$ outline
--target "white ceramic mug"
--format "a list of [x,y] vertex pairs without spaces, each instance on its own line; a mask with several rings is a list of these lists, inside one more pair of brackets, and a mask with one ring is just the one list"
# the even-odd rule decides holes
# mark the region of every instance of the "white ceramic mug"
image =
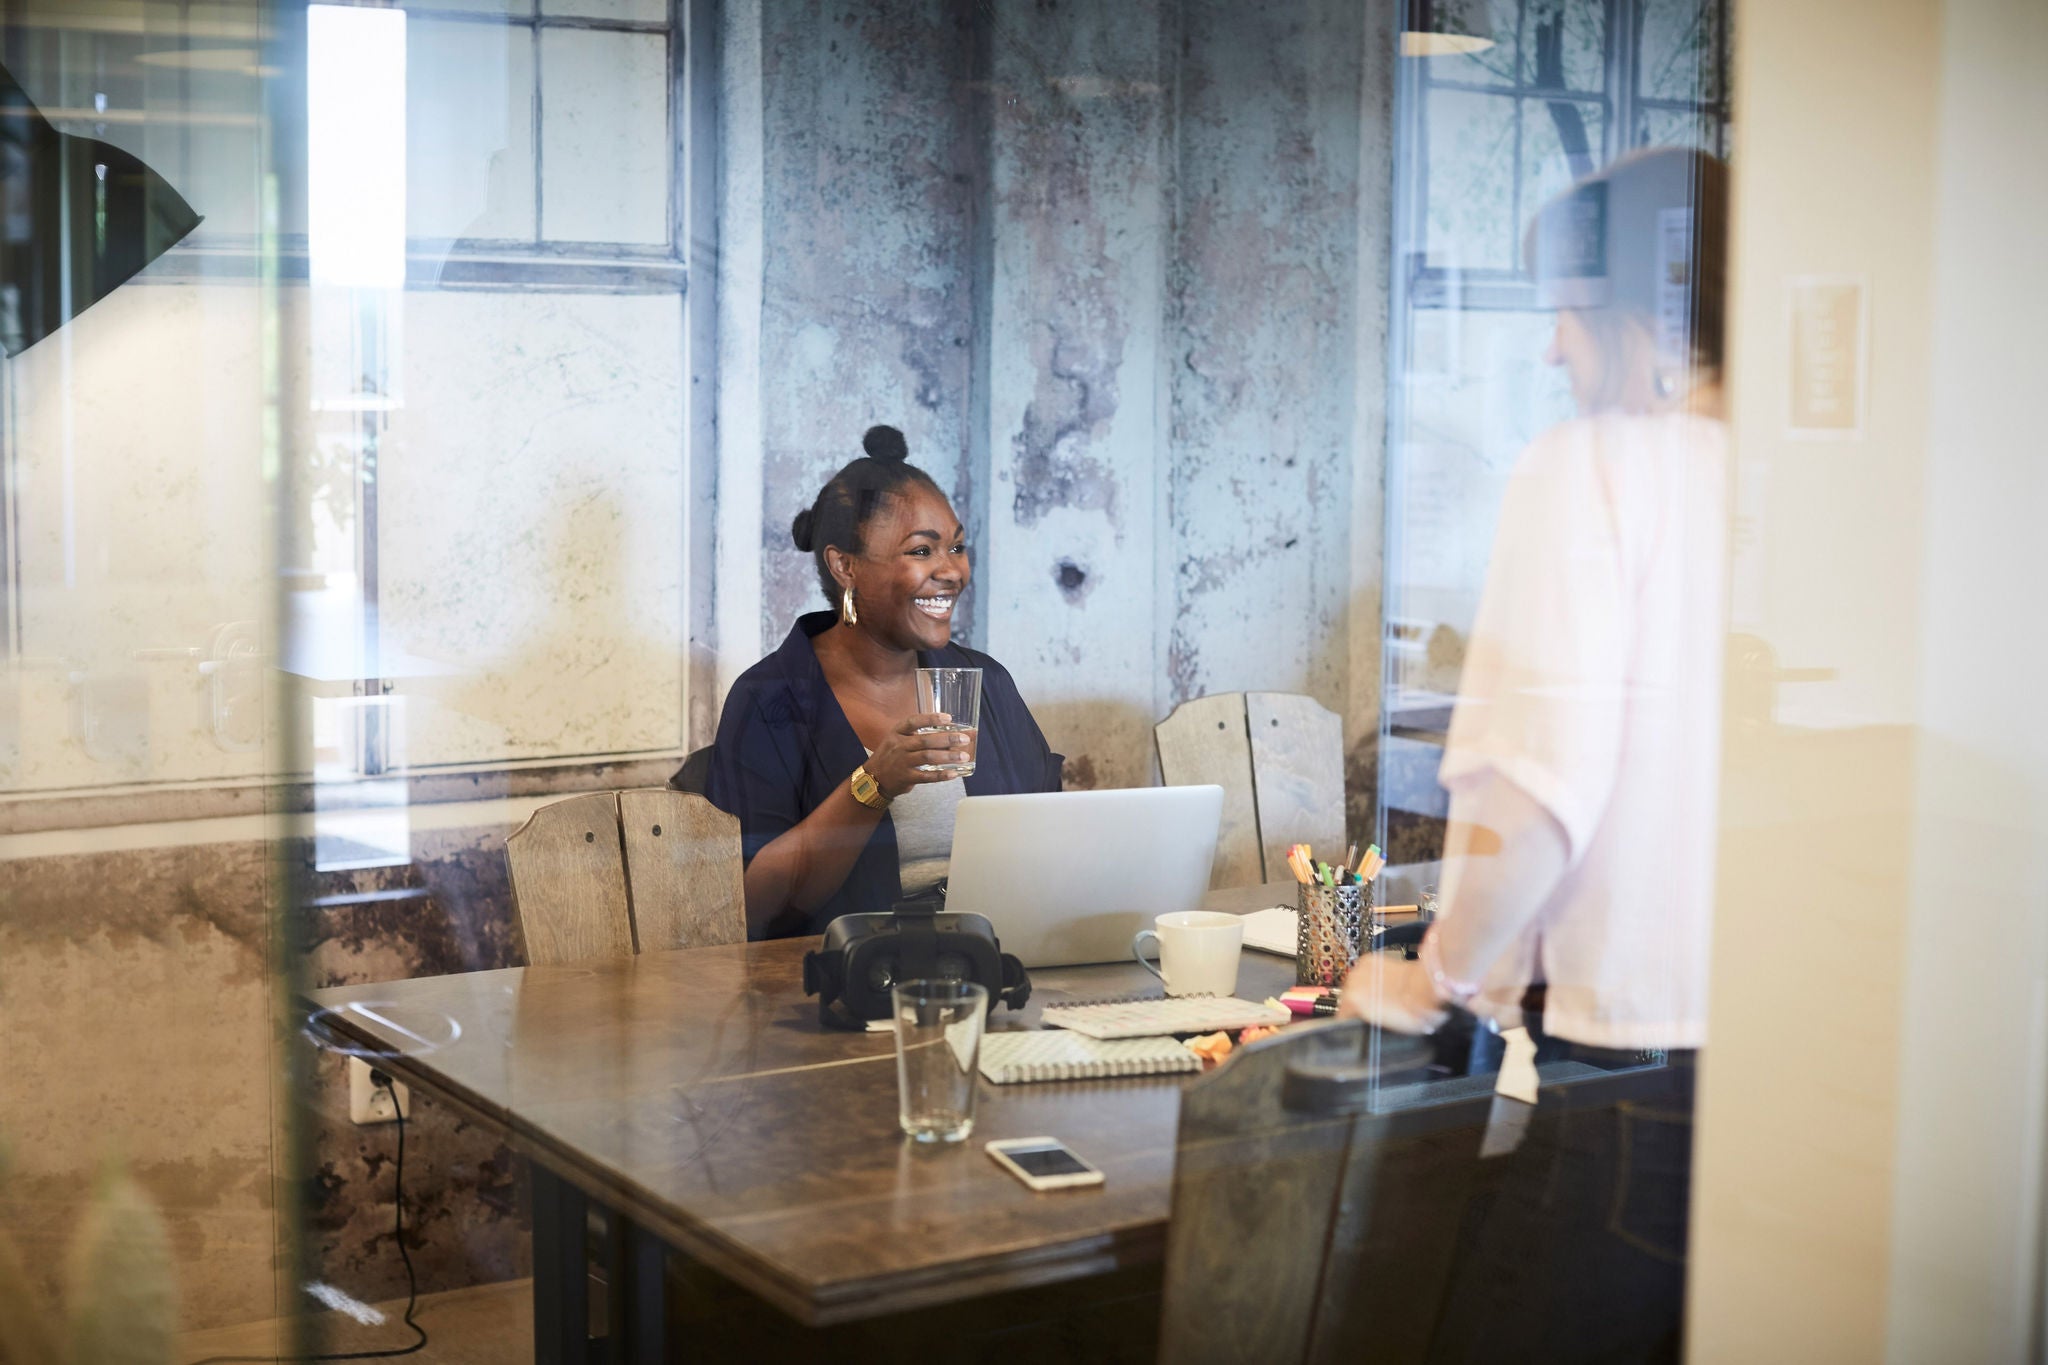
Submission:
[[[1159,915],[1153,928],[1141,930],[1133,938],[1133,953],[1139,963],[1161,978],[1169,996],[1201,995],[1232,996],[1235,990],[1242,939],[1242,920],[1237,916],[1218,912],[1190,911]],[[1144,956],[1143,943],[1149,936],[1159,944],[1159,967]]]

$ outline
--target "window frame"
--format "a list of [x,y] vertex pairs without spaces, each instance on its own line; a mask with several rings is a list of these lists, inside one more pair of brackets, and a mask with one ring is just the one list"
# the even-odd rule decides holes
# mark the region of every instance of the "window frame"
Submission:
[[[1642,95],[1642,0],[1603,0],[1604,30],[1601,89],[1592,92],[1537,84],[1525,78],[1523,50],[1529,34],[1532,7],[1543,0],[1516,0],[1516,69],[1512,80],[1501,84],[1437,76],[1430,59],[1403,59],[1412,75],[1397,103],[1397,137],[1408,147],[1427,148],[1430,95],[1439,89],[1509,99],[1515,103],[1510,224],[1521,224],[1532,206],[1524,204],[1523,125],[1529,106],[1564,101],[1600,109],[1605,117],[1599,148],[1589,148],[1604,166],[1623,151],[1646,145],[1641,115],[1654,110],[1711,119],[1716,133],[1712,150],[1725,158],[1730,140],[1727,71],[1731,0],[1703,0],[1703,7],[1718,11],[1713,57],[1717,78],[1714,99],[1694,102]],[[1396,214],[1396,234],[1405,271],[1405,296],[1396,303],[1410,309],[1531,310],[1537,307],[1533,281],[1520,269],[1428,265],[1429,157],[1417,155],[1407,173],[1405,212]]]
[[[691,131],[702,121],[701,100],[692,90],[692,37],[706,32],[709,0],[667,0],[666,18],[656,21],[542,13],[542,0],[531,0],[532,12],[516,14],[448,9],[430,3],[401,5],[410,21],[526,29],[533,35],[531,101],[536,236],[532,238],[463,238],[443,247],[438,239],[407,236],[406,290],[485,290],[687,294],[689,282],[694,147],[715,157],[715,140]],[[541,37],[549,31],[607,32],[662,37],[665,41],[664,137],[669,147],[665,242],[658,244],[546,239],[544,235],[544,165]],[[167,282],[260,277],[265,243],[248,234],[208,234],[203,230],[168,251],[147,276]],[[270,110],[275,137],[293,137],[304,96],[303,66],[295,66],[291,76],[274,82]],[[276,233],[269,238],[277,281],[303,283],[310,272],[306,232]],[[272,51],[289,58],[289,32],[282,25],[271,39]],[[372,0],[317,0],[321,3],[382,8]],[[304,191],[301,183],[280,183],[280,197]]]

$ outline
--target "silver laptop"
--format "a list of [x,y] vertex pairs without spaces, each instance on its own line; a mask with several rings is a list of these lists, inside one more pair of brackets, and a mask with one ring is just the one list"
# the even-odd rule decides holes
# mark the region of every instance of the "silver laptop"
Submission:
[[947,910],[984,914],[991,920],[1003,948],[1030,967],[1106,962],[1129,958],[1133,936],[1160,914],[1198,908],[1208,888],[1224,796],[1220,785],[1189,786],[969,797],[958,804],[948,878]]

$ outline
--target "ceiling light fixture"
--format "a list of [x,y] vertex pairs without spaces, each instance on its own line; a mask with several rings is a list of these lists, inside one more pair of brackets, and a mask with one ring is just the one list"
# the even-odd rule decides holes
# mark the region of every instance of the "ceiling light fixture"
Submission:
[[1496,45],[1484,0],[1409,0],[1404,9],[1401,55],[1405,57],[1464,56]]

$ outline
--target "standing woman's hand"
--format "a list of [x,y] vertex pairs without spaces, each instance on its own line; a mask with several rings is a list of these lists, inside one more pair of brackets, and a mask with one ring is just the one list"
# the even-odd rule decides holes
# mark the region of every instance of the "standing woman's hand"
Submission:
[[970,732],[934,729],[951,721],[944,712],[914,715],[902,721],[864,763],[885,797],[895,799],[917,784],[949,781],[958,773],[923,770],[924,765],[965,763],[970,759],[973,736]]
[[1447,1005],[1439,996],[1424,964],[1402,960],[1398,955],[1373,953],[1362,956],[1346,975],[1337,1009],[1338,1016],[1355,1017],[1397,1033],[1422,1035],[1434,1032],[1448,1017]]

